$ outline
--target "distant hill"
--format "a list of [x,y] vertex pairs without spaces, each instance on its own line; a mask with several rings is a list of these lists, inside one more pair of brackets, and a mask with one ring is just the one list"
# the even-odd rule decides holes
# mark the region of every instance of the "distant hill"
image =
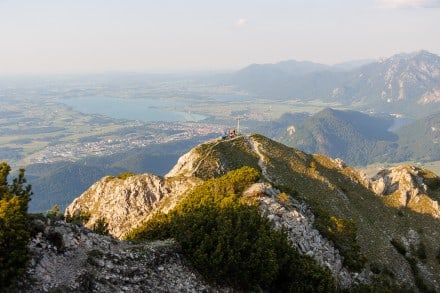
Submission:
[[299,99],[308,100],[318,96],[324,96],[332,89],[334,85],[342,81],[344,74],[340,72],[336,73],[339,69],[326,65],[311,62],[290,60],[273,64],[253,64],[238,71],[232,75],[230,82],[235,85],[250,91],[265,98],[282,99]]
[[263,135],[279,141],[283,140],[286,135],[286,131],[290,126],[294,125],[298,125],[304,121],[304,120],[312,115],[306,112],[302,112],[300,113],[286,113],[282,114],[280,118],[270,121],[255,121],[249,120],[243,122],[244,126],[252,133],[259,133]]
[[377,112],[402,113],[420,117],[440,110],[440,56],[425,51],[421,51],[409,54],[399,54],[382,60],[357,66],[329,66],[308,62],[300,62],[292,61],[273,64],[258,65],[254,64],[235,73],[231,78],[231,83],[265,98],[280,99],[298,99],[303,101],[318,100],[346,105],[358,110],[369,110]]
[[362,59],[360,60],[356,60],[339,63],[333,65],[332,67],[335,71],[339,70],[340,71],[348,71],[356,69],[361,67],[362,66],[376,62],[378,60],[370,59]]
[[288,127],[284,127],[276,138],[277,140],[306,152],[311,153],[320,153],[335,158],[340,158],[354,165],[362,165],[368,163],[372,160],[387,160],[387,154],[392,152],[396,147],[396,143],[398,139],[397,135],[388,130],[393,123],[393,118],[387,115],[377,116],[372,116],[356,111],[344,111],[327,108],[296,124],[293,120]]
[[440,112],[415,121],[396,130],[396,134],[399,136],[398,145],[395,156],[391,160],[395,162],[411,160],[416,161],[426,162],[440,160]]

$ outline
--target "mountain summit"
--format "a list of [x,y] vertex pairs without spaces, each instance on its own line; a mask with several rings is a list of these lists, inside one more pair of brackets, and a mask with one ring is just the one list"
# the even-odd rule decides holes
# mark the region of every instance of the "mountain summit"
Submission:
[[125,179],[103,178],[72,203],[66,210],[66,216],[86,214],[90,217],[87,225],[92,226],[101,218],[108,222],[110,233],[122,238],[132,229],[148,221],[154,213],[170,211],[187,196],[189,190],[212,178],[217,178],[246,165],[261,172],[261,180],[245,190],[241,196],[252,196],[258,202],[263,215],[272,221],[276,227],[285,229],[290,242],[300,253],[311,256],[322,266],[329,269],[340,288],[350,288],[361,284],[413,290],[440,290],[440,265],[438,259],[440,236],[437,232],[440,214],[437,202],[440,190],[440,178],[426,170],[409,166],[382,171],[371,180],[357,170],[345,165],[343,161],[319,155],[311,155],[288,147],[260,135],[244,135],[230,140],[213,140],[199,145],[180,158],[177,164],[164,178],[150,175],[137,175]]

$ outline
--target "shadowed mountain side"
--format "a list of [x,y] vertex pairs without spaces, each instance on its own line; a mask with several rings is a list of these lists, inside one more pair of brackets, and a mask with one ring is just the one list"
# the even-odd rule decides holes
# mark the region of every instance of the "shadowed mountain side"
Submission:
[[352,165],[363,165],[371,162],[380,161],[385,161],[392,157],[397,147],[398,136],[388,130],[394,124],[394,118],[388,115],[369,115],[355,111],[344,111],[327,108],[319,112],[302,120],[294,119],[299,115],[284,115],[279,123],[272,123],[274,127],[278,126],[278,132],[274,130],[270,131],[275,139],[287,145],[292,146],[308,153],[320,153],[333,158],[340,158]]
[[440,160],[440,113],[436,113],[415,121],[396,130],[396,133],[399,137],[398,143],[399,147],[396,151],[396,155],[392,157],[390,161],[396,162],[409,160],[426,162]]

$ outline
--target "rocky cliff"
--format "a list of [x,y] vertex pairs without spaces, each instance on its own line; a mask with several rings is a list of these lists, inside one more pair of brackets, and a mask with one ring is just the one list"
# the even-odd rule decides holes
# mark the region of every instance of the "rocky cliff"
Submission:
[[173,169],[163,178],[152,175],[136,175],[123,180],[115,178],[103,178],[77,199],[67,208],[66,215],[90,214],[90,219],[87,225],[92,226],[97,219],[103,218],[108,222],[111,234],[121,238],[132,228],[149,219],[153,213],[172,209],[192,187],[210,178],[219,176],[245,165],[261,171],[262,181],[244,192],[243,196],[256,196],[262,212],[278,227],[286,230],[290,241],[301,253],[314,257],[319,264],[330,269],[340,288],[349,288],[357,284],[376,284],[413,291],[422,290],[440,290],[440,266],[437,258],[440,240],[437,200],[439,178],[428,171],[412,167],[384,170],[371,179],[345,164],[340,160],[334,160],[321,155],[310,155],[288,147],[258,135],[248,135],[229,140],[211,141],[198,146],[182,157]]
[[167,210],[172,209],[181,195],[190,188],[200,181],[196,178],[188,179],[183,179],[175,178],[165,179],[152,174],[144,174],[142,175],[137,175],[122,179],[114,177],[105,177],[91,186],[90,188],[68,206],[65,213],[67,217],[77,217],[79,216],[89,218],[85,225],[90,228],[99,220],[104,220],[108,225],[109,232],[114,236],[121,238],[134,227],[147,220],[155,210]]

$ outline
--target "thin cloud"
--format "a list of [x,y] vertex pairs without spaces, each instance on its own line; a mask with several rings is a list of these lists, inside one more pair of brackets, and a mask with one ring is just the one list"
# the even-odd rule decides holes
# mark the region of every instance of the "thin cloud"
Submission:
[[241,28],[247,24],[247,20],[242,18],[238,19],[234,24],[235,27],[237,28]]
[[440,8],[440,0],[378,0],[378,3],[380,7],[387,8],[392,8],[396,9],[401,8]]

